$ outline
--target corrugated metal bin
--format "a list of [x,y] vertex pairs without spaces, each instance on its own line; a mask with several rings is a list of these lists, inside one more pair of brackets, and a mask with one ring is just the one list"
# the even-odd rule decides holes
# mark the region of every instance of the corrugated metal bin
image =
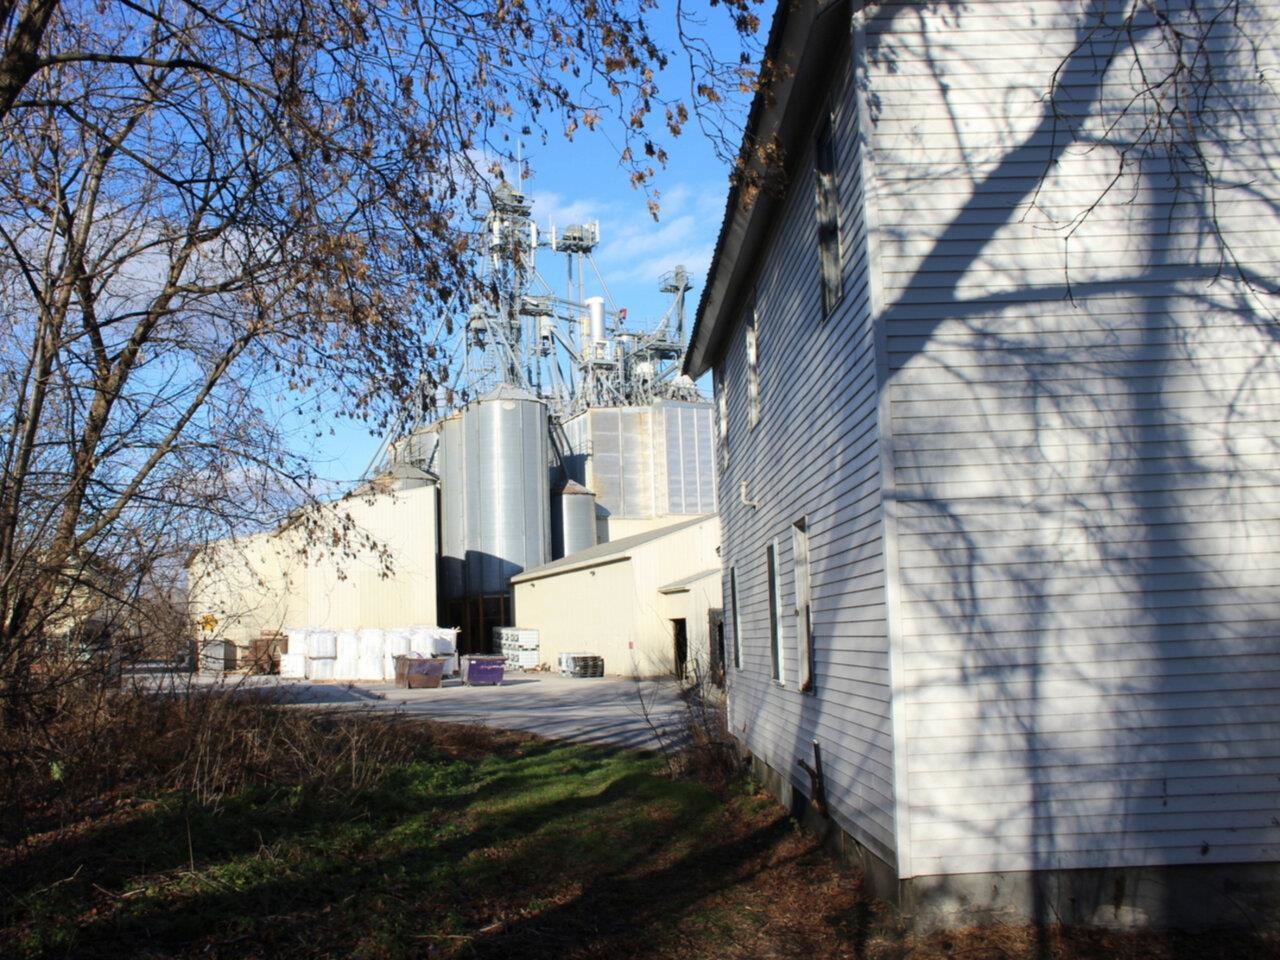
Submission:
[[395,671],[395,686],[399,688],[419,689],[424,688],[436,688],[441,685],[446,660],[443,658],[403,655],[394,657]]
[[280,672],[280,662],[281,654],[286,645],[286,637],[283,633],[272,631],[264,631],[250,642],[248,667],[253,674],[276,674]]

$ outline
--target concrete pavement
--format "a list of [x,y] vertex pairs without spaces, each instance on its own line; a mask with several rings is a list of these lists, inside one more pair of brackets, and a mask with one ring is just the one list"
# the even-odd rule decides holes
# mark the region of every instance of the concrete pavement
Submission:
[[272,676],[233,676],[210,681],[239,689],[272,691],[288,703],[344,709],[373,710],[529,732],[556,739],[646,750],[665,750],[680,741],[687,713],[674,680],[640,681],[615,678],[568,678],[557,674],[509,672],[500,686],[465,686],[457,679],[445,679],[443,687],[432,689],[400,689],[389,683],[285,680]]

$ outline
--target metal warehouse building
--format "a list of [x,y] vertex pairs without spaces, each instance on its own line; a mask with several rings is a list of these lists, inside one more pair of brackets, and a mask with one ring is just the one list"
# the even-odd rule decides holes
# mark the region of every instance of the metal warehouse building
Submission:
[[582,652],[602,656],[606,674],[647,677],[692,673],[714,677],[724,664],[716,645],[721,617],[718,517],[705,514],[659,529],[605,543],[512,577],[516,625],[539,630],[541,661],[554,666],[562,653]]

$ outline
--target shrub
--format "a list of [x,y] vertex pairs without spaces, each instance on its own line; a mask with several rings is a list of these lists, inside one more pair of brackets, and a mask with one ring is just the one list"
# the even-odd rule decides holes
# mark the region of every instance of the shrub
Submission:
[[370,787],[390,765],[411,759],[431,737],[406,721],[364,713],[326,714],[281,704],[272,697],[243,690],[191,687],[161,693],[135,688],[99,691],[79,699],[68,698],[59,711],[38,728],[0,730],[0,826],[8,843],[17,843],[32,833],[63,827],[121,801],[175,790],[195,804],[216,807],[222,799],[250,787],[302,789],[324,798]]

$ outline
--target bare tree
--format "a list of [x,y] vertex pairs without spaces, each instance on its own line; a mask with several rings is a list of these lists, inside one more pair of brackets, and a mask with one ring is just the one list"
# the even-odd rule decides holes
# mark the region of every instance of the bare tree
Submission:
[[[752,82],[737,50],[723,62],[704,46],[688,59],[691,88],[682,100],[658,89],[669,52],[655,39],[654,6],[646,0],[361,3],[354,0],[106,0],[0,0],[0,402],[0,699],[10,722],[33,717],[32,684],[55,651],[52,638],[71,597],[98,591],[124,597],[188,545],[281,512],[308,495],[308,465],[286,434],[309,419],[320,432],[336,408],[378,430],[421,377],[447,378],[446,362],[425,332],[478,296],[468,255],[470,213],[509,162],[520,137],[560,135],[611,123],[633,184],[646,185],[665,156],[651,126],[673,135],[701,108],[718,125],[724,85]],[[749,0],[715,4],[747,39],[756,26]],[[681,7],[685,31],[700,13]]]

